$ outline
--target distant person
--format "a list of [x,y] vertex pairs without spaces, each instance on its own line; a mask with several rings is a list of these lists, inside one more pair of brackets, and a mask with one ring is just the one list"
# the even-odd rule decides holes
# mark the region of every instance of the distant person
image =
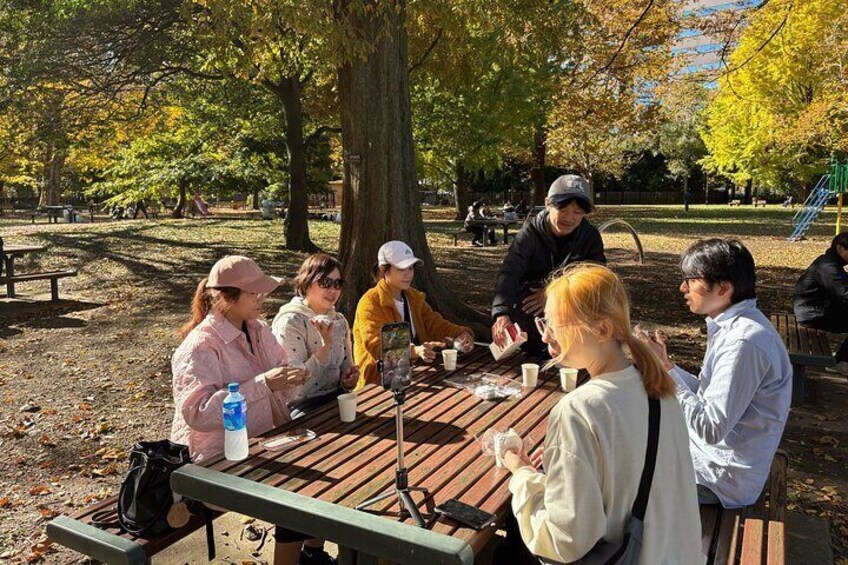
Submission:
[[652,336],[637,326],[636,334],[645,343],[651,346],[677,384],[677,394],[688,429],[700,504],[720,504],[728,509],[754,504],[768,479],[772,461],[779,444],[787,419],[792,395],[792,367],[782,339],[768,319],[756,306],[756,273],[753,257],[740,241],[733,239],[707,239],[694,244],[681,256],[682,281],[680,289],[691,312],[706,316],[707,347],[700,373],[696,376],[671,363],[668,356],[665,337],[657,330]]
[[145,200],[141,199],[135,202],[135,208],[133,212],[133,219],[137,219],[138,214],[140,211],[144,214],[144,218],[148,220],[148,213]]
[[466,230],[474,234],[472,241],[472,245],[477,246],[484,246],[487,236],[491,245],[497,244],[494,230],[478,223],[488,218],[483,211],[483,205],[481,201],[475,201],[468,209],[468,213],[465,219],[464,225]]
[[[239,383],[239,392],[246,398],[248,406],[247,424],[249,437],[255,437],[291,420],[287,402],[309,376],[305,370],[291,367],[284,348],[280,346],[268,325],[260,319],[265,296],[277,288],[281,280],[264,274],[257,264],[246,256],[227,256],[215,263],[208,276],[199,283],[192,302],[191,318],[181,329],[183,341],[172,357],[173,391],[175,410],[171,434],[171,441],[188,445],[194,463],[205,461],[224,450],[224,433],[222,407],[229,382]],[[278,526],[276,530],[275,563],[279,565],[332,563],[322,548],[323,542]]]
[[788,195],[782,204],[782,207],[794,207],[794,198],[792,195]]
[[205,217],[211,215],[209,208],[209,204],[204,200],[200,192],[199,191],[194,194],[193,201],[195,207],[197,211],[200,216]]
[[[848,275],[845,270],[848,259],[848,232],[843,232],[833,238],[830,248],[810,265],[796,283],[793,304],[794,313],[799,323],[809,327],[829,332],[843,334],[848,333]],[[848,338],[846,338],[834,356],[837,364],[832,370],[844,374],[848,374]]]
[[368,383],[380,384],[380,376],[377,369],[377,362],[381,354],[381,330],[383,325],[405,321],[409,323],[413,342],[410,349],[411,359],[431,363],[436,359],[435,348],[444,346],[447,338],[451,338],[456,349],[469,352],[473,347],[473,333],[470,328],[455,324],[445,319],[426,302],[426,294],[411,287],[414,274],[414,266],[422,261],[415,257],[411,248],[402,241],[391,241],[380,246],[375,273],[376,285],[365,293],[359,301],[356,311],[353,330],[354,338],[354,358],[360,369],[358,388]]
[[504,204],[503,210],[503,214],[504,220],[513,221],[517,219],[517,214],[515,208],[512,204],[508,202],[508,203]]
[[293,282],[295,295],[290,302],[281,307],[272,324],[273,333],[286,352],[290,364],[304,366],[309,374],[307,380],[288,403],[294,419],[327,402],[334,402],[340,392],[353,390],[359,379],[359,369],[354,363],[351,330],[344,316],[335,310],[344,284],[341,264],[334,258],[322,252],[310,256],[303,262]]
[[515,450],[503,454],[504,466],[513,474],[509,482],[512,515],[507,518],[507,541],[496,550],[494,563],[508,565],[544,561],[567,563],[581,561],[595,545],[603,541],[618,547],[624,539],[647,461],[650,403],[658,411],[655,465],[646,502],[643,529],[632,530],[633,559],[614,560],[610,563],[679,564],[701,564],[706,560],[701,551],[701,529],[692,462],[683,415],[674,395],[675,385],[651,350],[631,335],[628,295],[620,279],[607,267],[584,263],[570,266],[547,286],[544,318],[540,319],[550,354],[561,365],[588,370],[593,378],[560,399],[549,415],[543,450],[530,456]]
[[496,280],[496,291],[491,311],[493,320],[492,338],[495,343],[503,345],[507,329],[517,323],[529,337],[523,348],[531,354],[542,354],[546,350],[533,319],[541,314],[545,305],[544,287],[547,278],[558,269],[579,261],[588,261],[605,264],[606,258],[600,233],[586,218],[594,209],[588,181],[578,175],[563,175],[552,183],[545,201],[546,209],[526,222],[516,235],[503,262]]
[[515,210],[518,216],[523,217],[528,213],[528,208],[526,203],[523,197],[516,206]]

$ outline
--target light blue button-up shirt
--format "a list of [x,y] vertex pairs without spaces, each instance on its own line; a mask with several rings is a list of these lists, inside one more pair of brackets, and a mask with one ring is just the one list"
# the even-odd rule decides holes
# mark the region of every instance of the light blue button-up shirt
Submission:
[[690,446],[697,482],[713,491],[727,508],[750,505],[756,501],[768,477],[771,462],[778,447],[789,411],[792,389],[792,367],[782,340],[766,316],[756,308],[756,299],[748,299],[733,305],[715,318],[707,318],[707,348],[701,371],[697,377],[676,366],[669,372],[678,385],[677,394],[689,432]]

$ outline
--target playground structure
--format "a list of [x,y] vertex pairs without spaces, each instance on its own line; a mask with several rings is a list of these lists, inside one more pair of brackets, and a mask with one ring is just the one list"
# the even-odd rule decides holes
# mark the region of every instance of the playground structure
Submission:
[[820,215],[824,207],[833,197],[837,197],[837,209],[836,234],[842,232],[842,220],[843,198],[848,189],[848,159],[843,164],[833,159],[829,172],[822,176],[804,203],[803,207],[796,213],[793,219],[794,230],[788,240],[797,241],[803,238],[811,226]]

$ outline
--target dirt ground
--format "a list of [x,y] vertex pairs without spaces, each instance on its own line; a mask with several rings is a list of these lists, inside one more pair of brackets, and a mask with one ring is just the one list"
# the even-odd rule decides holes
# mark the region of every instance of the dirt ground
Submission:
[[[35,224],[0,217],[0,234],[7,244],[33,243],[47,245],[49,250],[17,262],[20,272],[74,267],[80,276],[60,281],[62,302],[50,304],[47,281],[19,285],[22,300],[0,300],[0,453],[0,563],[75,563],[79,556],[47,543],[43,525],[57,514],[72,514],[94,501],[115,493],[125,469],[127,448],[136,440],[168,437],[172,414],[170,356],[179,342],[174,330],[186,319],[192,289],[217,258],[229,252],[252,256],[270,273],[291,277],[305,256],[283,250],[281,223],[242,219],[180,220],[143,220],[70,225]],[[793,284],[803,268],[828,246],[834,215],[828,212],[806,242],[786,243],[791,212],[778,209],[757,210],[720,207],[696,207],[687,215],[678,207],[602,207],[593,222],[622,217],[639,231],[646,251],[645,264],[639,264],[631,237],[619,231],[604,236],[613,268],[624,278],[633,299],[633,320],[662,329],[671,336],[670,348],[679,363],[695,372],[705,347],[704,322],[686,310],[679,293],[678,254],[697,237],[738,235],[751,248],[758,265],[759,306],[766,312],[789,312]],[[848,452],[848,378],[816,373],[809,380],[807,402],[792,409],[782,446],[790,455],[789,508],[831,521],[831,539],[837,558],[848,559],[848,472],[844,471]],[[468,303],[485,312],[492,296],[494,276],[507,248],[471,248],[466,241],[454,248],[446,231],[457,226],[446,209],[425,210],[430,244],[442,276]],[[325,250],[336,250],[339,230],[335,223],[311,223],[312,238]],[[292,294],[286,286],[265,302],[269,318]]]

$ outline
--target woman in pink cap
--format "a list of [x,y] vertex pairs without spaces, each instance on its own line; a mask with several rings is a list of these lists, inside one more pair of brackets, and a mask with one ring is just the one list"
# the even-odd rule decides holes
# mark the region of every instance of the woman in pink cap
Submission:
[[[192,302],[191,319],[180,329],[184,340],[172,357],[173,387],[175,411],[171,435],[171,441],[188,445],[194,462],[199,463],[223,451],[224,441],[222,406],[228,383],[237,383],[248,404],[248,436],[255,437],[291,420],[287,404],[293,392],[304,383],[308,375],[304,370],[287,367],[288,358],[268,325],[260,319],[264,297],[277,288],[282,279],[265,275],[253,260],[240,256],[226,256],[213,266],[208,277],[199,283]],[[279,528],[275,550],[275,564],[327,563],[330,558],[320,547],[305,548],[301,555],[301,544],[308,537]]]

